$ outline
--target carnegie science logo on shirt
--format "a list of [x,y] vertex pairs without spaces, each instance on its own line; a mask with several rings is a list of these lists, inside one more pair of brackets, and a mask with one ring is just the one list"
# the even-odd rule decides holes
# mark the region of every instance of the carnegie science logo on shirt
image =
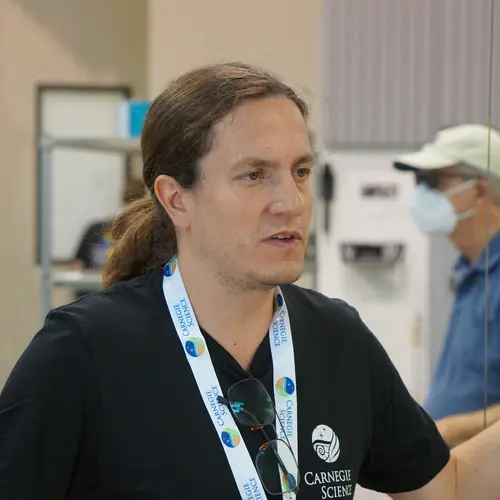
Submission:
[[304,474],[304,483],[311,487],[317,487],[320,491],[319,498],[323,499],[344,498],[351,498],[354,492],[354,483],[352,477],[352,471],[349,469],[335,469],[330,465],[336,462],[340,456],[340,441],[333,429],[326,425],[322,424],[314,428],[311,436],[312,446],[319,459],[330,466],[325,470],[313,472],[309,471]]

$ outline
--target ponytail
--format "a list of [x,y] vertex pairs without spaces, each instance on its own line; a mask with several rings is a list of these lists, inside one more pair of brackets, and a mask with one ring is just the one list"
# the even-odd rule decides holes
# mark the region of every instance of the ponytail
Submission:
[[175,255],[177,243],[174,227],[168,215],[152,196],[148,195],[127,205],[119,216],[115,220],[112,231],[113,246],[103,272],[103,284],[105,288],[117,282],[127,280],[139,276],[152,269],[160,266],[167,262]]

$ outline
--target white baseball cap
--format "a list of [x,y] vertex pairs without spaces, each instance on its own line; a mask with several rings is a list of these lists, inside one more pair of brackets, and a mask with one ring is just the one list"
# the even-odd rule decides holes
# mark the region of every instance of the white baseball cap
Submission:
[[425,144],[420,151],[404,155],[396,159],[394,167],[401,170],[434,170],[459,165],[466,165],[487,173],[489,164],[490,172],[500,177],[500,133],[494,129],[490,130],[488,126],[477,124],[465,124],[444,129],[437,133],[432,143]]

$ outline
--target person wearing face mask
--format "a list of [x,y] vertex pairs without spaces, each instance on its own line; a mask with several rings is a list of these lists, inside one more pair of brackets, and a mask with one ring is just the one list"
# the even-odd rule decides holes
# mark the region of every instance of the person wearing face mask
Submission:
[[[456,282],[456,297],[445,341],[431,385],[425,406],[430,415],[437,421],[438,427],[448,444],[453,446],[470,438],[482,430],[484,423],[485,389],[485,369],[488,369],[487,392],[487,425],[500,419],[500,133],[483,125],[467,124],[444,129],[438,132],[433,142],[425,145],[420,151],[400,157],[393,163],[396,169],[414,172],[418,186],[410,210],[418,227],[428,235],[445,234],[461,254],[455,266]],[[488,363],[485,367],[485,313],[488,321]],[[485,284],[486,274],[489,280],[487,301],[485,299]]]

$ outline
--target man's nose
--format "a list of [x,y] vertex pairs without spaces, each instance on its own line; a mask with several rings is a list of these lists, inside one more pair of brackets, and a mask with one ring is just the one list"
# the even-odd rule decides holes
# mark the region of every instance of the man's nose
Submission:
[[270,212],[275,215],[284,214],[297,214],[302,212],[305,207],[305,201],[304,194],[300,189],[292,175],[289,175],[279,180],[273,190],[273,199],[270,208]]

